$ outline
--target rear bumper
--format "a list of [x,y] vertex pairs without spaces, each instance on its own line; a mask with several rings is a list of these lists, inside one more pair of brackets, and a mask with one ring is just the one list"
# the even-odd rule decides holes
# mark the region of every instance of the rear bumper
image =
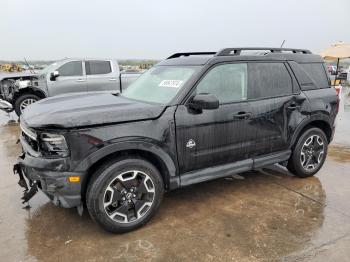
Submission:
[[13,107],[12,104],[2,99],[0,99],[0,110],[2,110],[6,112],[10,112],[13,111]]
[[[77,206],[81,205],[81,182],[85,173],[81,172],[66,172],[58,170],[56,171],[45,168],[55,166],[59,169],[60,166],[58,162],[61,161],[63,166],[67,159],[48,159],[33,157],[25,153],[17,159],[17,163],[14,168],[15,170],[19,168],[25,178],[29,180],[29,186],[35,185],[47,195],[55,205],[67,208],[77,207]],[[69,176],[80,176],[80,182],[72,183],[68,180]]]

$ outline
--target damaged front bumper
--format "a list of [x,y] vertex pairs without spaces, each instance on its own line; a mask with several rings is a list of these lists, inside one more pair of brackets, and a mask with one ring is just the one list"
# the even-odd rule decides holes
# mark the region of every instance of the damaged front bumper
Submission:
[[0,99],[0,110],[2,110],[6,112],[10,112],[14,110],[12,104],[7,101],[6,101],[2,99]]
[[70,176],[80,177],[80,181],[82,181],[81,177],[85,174],[81,172],[72,172],[54,171],[46,168],[55,166],[58,167],[66,165],[66,159],[51,159],[39,158],[28,155],[30,154],[23,153],[18,159],[16,164],[14,166],[14,173],[19,176],[19,185],[24,188],[24,194],[22,198],[23,202],[24,203],[28,202],[37,192],[39,188],[48,196],[55,205],[67,208],[77,207],[81,205],[81,182],[77,183],[72,183],[68,181]]

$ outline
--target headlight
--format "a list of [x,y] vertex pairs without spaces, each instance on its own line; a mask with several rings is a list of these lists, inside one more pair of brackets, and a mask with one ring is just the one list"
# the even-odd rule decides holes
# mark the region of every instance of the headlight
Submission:
[[29,80],[19,80],[18,79],[17,84],[19,88],[20,89],[25,88],[31,85],[31,81]]
[[47,133],[42,133],[40,136],[40,150],[43,156],[54,157],[66,157],[70,154],[69,153],[68,147],[64,136],[63,135]]

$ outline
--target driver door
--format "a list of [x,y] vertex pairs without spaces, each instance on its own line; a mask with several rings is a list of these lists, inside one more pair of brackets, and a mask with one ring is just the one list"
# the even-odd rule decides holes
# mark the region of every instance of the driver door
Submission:
[[49,96],[52,96],[66,93],[77,92],[83,92],[87,91],[87,86],[85,70],[84,66],[82,61],[76,60],[78,61],[71,61],[64,64],[57,69],[59,76],[54,80],[49,80],[49,88],[48,93],[49,91]]
[[250,122],[250,106],[247,101],[247,82],[248,76],[246,63],[232,63],[228,64],[222,64],[215,66],[206,73],[197,86],[194,94],[205,93],[209,93],[215,95],[218,99],[220,104],[218,109],[210,110],[203,110],[199,112],[192,111],[188,104],[178,106],[175,116],[176,128],[176,134],[179,164],[181,173],[243,160],[249,158],[254,147],[256,132],[252,132]]

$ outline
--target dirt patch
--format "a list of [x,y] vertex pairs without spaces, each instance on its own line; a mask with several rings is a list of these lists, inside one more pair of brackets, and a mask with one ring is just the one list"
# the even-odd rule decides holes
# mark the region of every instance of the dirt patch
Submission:
[[340,162],[350,162],[350,146],[334,145],[330,145],[328,151],[328,156],[333,160]]

